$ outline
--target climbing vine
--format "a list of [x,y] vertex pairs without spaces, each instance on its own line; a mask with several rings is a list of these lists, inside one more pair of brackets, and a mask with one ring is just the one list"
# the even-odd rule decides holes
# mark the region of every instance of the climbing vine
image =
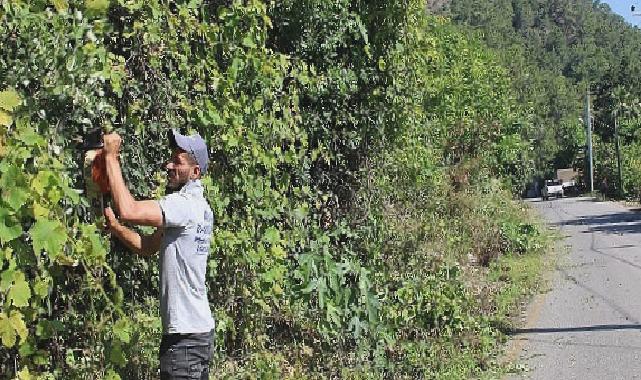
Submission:
[[[158,312],[156,262],[134,256],[105,233],[85,194],[80,143],[89,129],[110,125],[125,138],[121,159],[127,184],[136,198],[155,199],[164,193],[163,163],[168,157],[166,135],[172,127],[204,136],[210,148],[211,169],[203,181],[215,220],[207,278],[210,302],[217,323],[214,367],[241,377],[247,374],[313,373],[341,377],[340,368],[356,376],[360,368],[380,374],[395,367],[407,375],[429,373],[410,356],[424,354],[419,337],[448,337],[492,331],[487,320],[474,315],[474,298],[467,291],[459,265],[408,248],[417,241],[444,235],[448,228],[461,228],[460,241],[476,232],[444,223],[448,212],[459,215],[451,195],[490,186],[489,177],[522,179],[527,145],[518,135],[519,110],[511,97],[507,75],[477,41],[467,41],[444,20],[426,15],[419,0],[403,4],[381,1],[229,1],[59,0],[3,3],[0,13],[0,174],[0,304],[0,372],[6,377],[85,378],[89,373],[105,378],[156,378],[158,364],[156,356],[161,334]],[[442,229],[391,236],[401,230],[392,210],[421,210],[420,226],[430,225],[421,215],[435,215]],[[501,254],[513,249],[509,242],[521,239],[526,246],[532,234],[506,226]],[[436,198],[433,208],[422,205]]]

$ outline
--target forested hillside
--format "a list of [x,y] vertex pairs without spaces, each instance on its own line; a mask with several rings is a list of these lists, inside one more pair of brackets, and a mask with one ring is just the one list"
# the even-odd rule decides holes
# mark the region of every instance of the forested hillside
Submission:
[[[493,377],[508,369],[499,359],[505,329],[518,300],[535,289],[548,241],[536,221],[515,198],[534,175],[573,162],[582,143],[582,95],[588,82],[597,96],[603,150],[611,140],[607,114],[618,104],[629,151],[636,147],[636,126],[629,100],[639,96],[639,33],[591,2],[482,1],[470,8],[461,2],[429,2],[454,20],[428,12],[424,1],[228,0],[37,0],[3,2],[0,11],[0,378],[86,379],[157,379],[160,335],[157,259],[139,258],[109,238],[86,196],[81,143],[86,132],[95,127],[114,128],[125,140],[120,158],[128,186],[138,199],[156,199],[166,192],[162,164],[168,158],[167,133],[172,128],[201,133],[210,147],[211,170],[203,180],[215,218],[207,278],[209,300],[217,323],[212,378],[349,378],[356,379]],[[640,175],[630,154],[627,174],[631,185]]]
[[524,0],[482,1],[472,5],[465,1],[454,0],[431,7],[436,12],[451,16],[454,22],[462,26],[471,34],[479,36],[496,51],[514,79],[513,86],[521,103],[529,108],[531,127],[526,136],[536,148],[536,169],[542,175],[551,175],[553,169],[572,166],[583,167],[583,148],[586,144],[583,120],[586,91],[591,91],[594,111],[594,129],[597,135],[596,162],[596,181],[600,182],[605,176],[613,185],[618,182],[614,149],[614,117],[616,112],[621,129],[622,149],[624,160],[624,177],[625,195],[639,199],[641,185],[638,160],[639,146],[639,114],[641,94],[641,30],[625,22],[623,18],[612,13],[608,5],[598,1],[576,0]]

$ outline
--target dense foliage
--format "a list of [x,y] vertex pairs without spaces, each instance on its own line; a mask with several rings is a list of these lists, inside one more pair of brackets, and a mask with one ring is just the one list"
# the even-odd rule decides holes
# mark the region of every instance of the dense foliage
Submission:
[[85,197],[79,141],[88,128],[111,125],[125,138],[121,159],[128,184],[137,198],[155,198],[163,194],[162,162],[167,158],[166,135],[171,127],[201,133],[211,148],[212,169],[203,182],[216,219],[207,281],[216,322],[215,375],[222,377],[354,377],[461,378],[492,369],[499,331],[494,326],[506,313],[495,297],[503,283],[482,275],[501,255],[534,253],[542,248],[539,230],[510,198],[509,188],[520,189],[530,173],[531,145],[521,137],[532,122],[513,90],[510,74],[480,40],[465,36],[445,19],[427,15],[422,1],[230,1],[57,0],[2,3],[0,11],[0,173],[0,242],[3,248],[0,257],[0,373],[9,378],[156,378],[160,330],[156,263],[135,257],[97,228],[100,222]]

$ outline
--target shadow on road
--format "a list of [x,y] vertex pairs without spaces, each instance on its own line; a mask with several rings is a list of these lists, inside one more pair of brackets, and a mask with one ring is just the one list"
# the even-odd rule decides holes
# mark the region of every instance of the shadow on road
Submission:
[[548,333],[571,332],[580,332],[603,331],[626,330],[641,330],[641,324],[609,324],[607,325],[599,325],[576,327],[548,328],[536,328],[514,329],[508,330],[504,333],[508,335],[513,336],[524,334],[541,334]]
[[628,212],[622,212],[618,213],[612,213],[600,215],[596,215],[582,216],[578,218],[566,220],[551,224],[557,226],[587,226],[589,229],[584,233],[601,232],[612,234],[633,233],[641,233],[641,216]]

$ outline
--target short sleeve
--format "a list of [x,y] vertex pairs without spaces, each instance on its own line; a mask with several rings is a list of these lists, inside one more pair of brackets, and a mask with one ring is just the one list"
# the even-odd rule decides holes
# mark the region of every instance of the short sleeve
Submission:
[[162,198],[158,202],[163,214],[164,221],[162,226],[169,227],[185,227],[192,223],[193,223],[193,203],[189,196],[179,193],[175,193]]

